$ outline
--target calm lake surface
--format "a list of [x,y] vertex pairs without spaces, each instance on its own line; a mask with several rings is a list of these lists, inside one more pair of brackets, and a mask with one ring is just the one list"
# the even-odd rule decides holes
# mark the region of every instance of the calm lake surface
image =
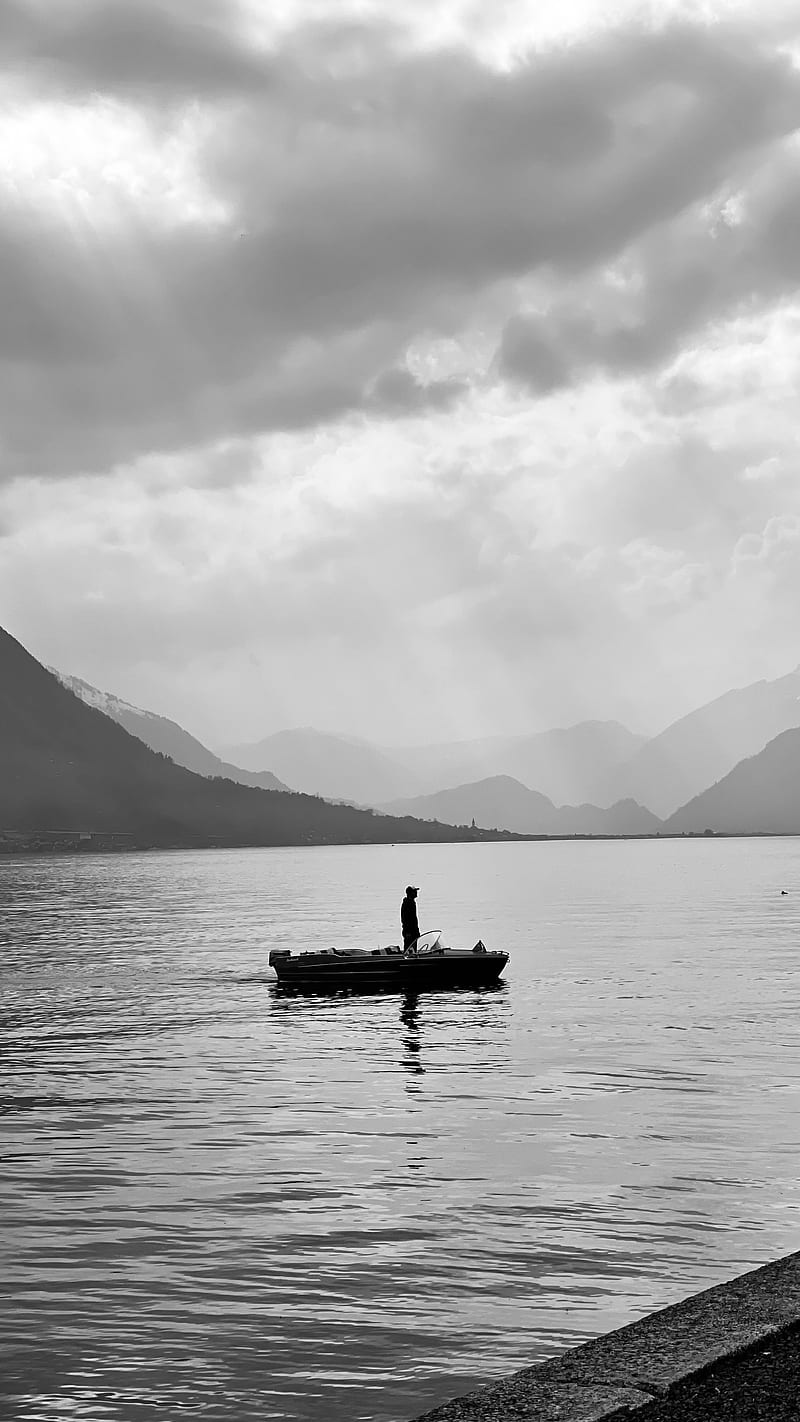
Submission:
[[[800,839],[339,848],[0,860],[0,1060],[4,1415],[16,1419],[298,1419],[397,1422],[475,1385],[577,1343],[800,1246]],[[420,922],[457,947],[483,941],[512,951],[503,988],[477,993],[304,999],[278,996],[266,965],[269,946],[367,946],[398,942],[400,901],[407,881],[420,884]]]

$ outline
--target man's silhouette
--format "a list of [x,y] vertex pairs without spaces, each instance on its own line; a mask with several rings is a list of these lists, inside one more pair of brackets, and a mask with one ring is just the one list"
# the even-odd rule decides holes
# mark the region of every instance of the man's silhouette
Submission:
[[417,915],[416,898],[418,891],[417,886],[407,886],[406,893],[401,905],[401,922],[404,950],[419,937],[419,928]]

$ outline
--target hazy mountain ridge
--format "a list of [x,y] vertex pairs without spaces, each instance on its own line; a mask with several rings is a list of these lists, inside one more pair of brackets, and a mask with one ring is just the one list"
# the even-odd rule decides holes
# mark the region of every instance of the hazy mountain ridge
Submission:
[[[290,767],[297,780],[320,787],[305,794],[323,795],[343,807],[376,806],[384,816],[409,815],[428,823],[504,829],[520,834],[635,834],[697,832],[795,832],[800,825],[787,790],[795,771],[791,741],[783,743],[782,736],[800,728],[800,668],[786,676],[730,691],[676,721],[648,742],[614,722],[584,722],[575,727],[511,738],[495,737],[472,742],[388,751],[359,739],[304,730],[282,732],[237,751],[256,768],[272,753]],[[216,756],[176,723],[103,692],[76,677],[55,673],[62,685],[151,748],[203,776],[220,777],[258,788],[287,789],[270,770],[237,766]],[[605,781],[605,795],[571,804],[503,771],[454,782],[451,766],[494,758],[520,760],[539,768],[551,784],[582,789],[589,782]],[[675,812],[659,818],[640,794],[626,793],[643,785],[657,805],[684,799]],[[776,751],[761,761],[764,734],[768,747],[781,740],[786,785],[775,779]],[[754,746],[752,754],[728,765],[742,746]],[[633,744],[635,753],[619,765],[615,757]],[[740,792],[746,784],[751,803],[745,803]],[[777,736],[767,734],[777,725]]]
[[793,728],[783,732],[772,740],[757,754],[741,761],[722,779],[691,800],[666,821],[664,828],[667,833],[703,833],[707,830],[732,834],[800,834],[800,728]]
[[366,805],[375,805],[418,788],[417,779],[389,753],[370,743],[307,728],[277,732],[255,743],[226,747],[224,752],[249,770],[256,771],[268,765],[294,789],[338,801],[347,800]]
[[268,770],[255,773],[223,761],[177,723],[165,717],[132,705],[110,693],[102,691],[80,678],[66,674],[54,668],[46,668],[68,689],[86,704],[104,713],[159,754],[166,755],[177,764],[205,777],[220,777],[256,788],[287,791],[289,787]]
[[[588,721],[573,727],[519,737],[496,737],[470,742],[386,750],[313,732],[285,732],[259,743],[256,755],[274,754],[274,767],[286,780],[335,798],[373,805],[383,810],[403,806],[418,814],[470,823],[474,813],[460,802],[437,799],[446,789],[453,791],[504,776],[548,801],[551,808],[536,815],[531,801],[524,807],[501,796],[481,802],[476,821],[517,824],[551,824],[556,806],[563,810],[562,822],[590,828],[557,832],[626,833],[657,832],[657,825],[725,775],[744,757],[758,754],[775,735],[800,724],[800,673],[800,669],[783,677],[732,690],[687,714],[649,740],[614,722]],[[289,746],[294,759],[281,763],[282,750]],[[325,759],[335,754],[335,775]],[[566,809],[582,811],[568,822]],[[644,822],[649,828],[631,828]]]
[[112,693],[100,689],[76,676],[67,674],[52,666],[46,666],[46,670],[54,676],[67,688],[87,704],[119,721],[120,716],[131,714],[149,720],[156,721],[160,719],[157,714],[132,705]]
[[163,846],[407,842],[494,838],[485,832],[469,833],[410,819],[385,818],[367,811],[333,806],[309,796],[243,786],[225,779],[207,779],[176,764],[130,734],[110,716],[84,702],[41,665],[8,633],[0,628],[0,829],[17,831],[76,830],[130,835],[132,842]]
[[304,728],[279,732],[254,744],[225,747],[223,752],[237,763],[255,770],[268,764],[289,786],[332,799],[346,799],[378,807],[391,800],[436,793],[444,787],[505,774],[561,804],[590,802],[594,790],[642,744],[645,738],[614,722],[589,721],[572,727],[518,736],[419,747],[385,748],[363,741]]
[[611,799],[632,798],[665,818],[728,774],[741,760],[757,755],[776,735],[800,725],[800,668],[774,681],[763,680],[743,688],[734,689],[682,717],[646,743],[619,772],[609,777],[600,803],[609,803]]
[[474,824],[486,828],[508,828],[518,833],[553,835],[631,835],[656,833],[662,829],[661,820],[633,801],[620,802],[608,809],[588,804],[556,807],[548,797],[531,789],[512,777],[500,775],[443,790],[435,794],[390,802],[380,808],[391,814],[410,814],[423,819],[445,820],[451,823]]
[[445,785],[454,786],[504,775],[534,789],[557,805],[570,805],[596,801],[598,792],[608,784],[609,780],[648,739],[615,721],[588,720],[572,726],[512,737],[494,737],[460,743],[396,749],[392,752],[424,785],[423,793],[436,793]]

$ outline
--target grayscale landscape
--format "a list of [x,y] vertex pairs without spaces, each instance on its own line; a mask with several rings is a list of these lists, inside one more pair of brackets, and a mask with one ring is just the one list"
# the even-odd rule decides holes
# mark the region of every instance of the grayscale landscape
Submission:
[[[0,628],[0,754],[8,770],[0,786],[0,844],[19,848],[48,842],[48,832],[116,833],[122,847],[169,845],[346,842],[473,835],[482,831],[538,836],[628,836],[714,832],[728,834],[800,834],[800,671],[730,692],[689,714],[648,741],[616,723],[588,722],[525,737],[398,750],[306,729],[274,735],[254,744],[227,748],[225,761],[172,720],[129,704],[78,678],[42,667]],[[282,794],[241,797],[232,785]],[[388,790],[411,787],[418,793],[386,799]],[[481,779],[452,783],[478,769]],[[135,815],[129,781],[137,780]],[[526,776],[528,784],[509,772],[510,766]],[[174,801],[165,815],[164,794]]]
[[560,5],[434,0],[1,0],[0,37],[0,1085],[4,1246],[0,1415],[12,1422],[95,1416],[101,1422],[407,1422],[488,1381],[560,1354],[797,1248],[800,941],[800,11],[795,0],[564,0]]

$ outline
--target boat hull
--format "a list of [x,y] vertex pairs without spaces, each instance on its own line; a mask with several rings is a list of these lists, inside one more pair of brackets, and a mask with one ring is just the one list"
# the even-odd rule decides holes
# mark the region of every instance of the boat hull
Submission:
[[393,957],[366,956],[356,959],[334,956],[323,961],[303,962],[305,956],[273,958],[279,988],[298,992],[324,993],[348,991],[416,993],[420,991],[485,987],[497,983],[509,957],[505,952],[482,952],[443,956]]

